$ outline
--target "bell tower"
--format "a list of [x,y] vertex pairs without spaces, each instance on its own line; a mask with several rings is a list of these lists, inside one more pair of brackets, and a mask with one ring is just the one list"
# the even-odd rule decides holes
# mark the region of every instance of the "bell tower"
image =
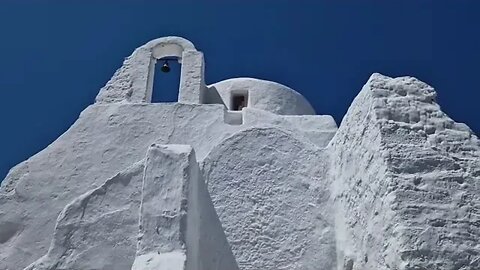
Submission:
[[168,61],[178,61],[181,65],[178,102],[188,104],[203,104],[205,100],[204,61],[203,53],[197,51],[191,42],[181,37],[165,37],[153,40],[136,49],[132,55],[125,60],[121,68],[116,72],[112,78],[100,91],[96,99],[96,103],[113,103],[118,102],[141,103],[150,103],[152,98],[153,84],[155,73],[155,66],[158,61],[163,61],[162,71],[167,72],[169,71]]

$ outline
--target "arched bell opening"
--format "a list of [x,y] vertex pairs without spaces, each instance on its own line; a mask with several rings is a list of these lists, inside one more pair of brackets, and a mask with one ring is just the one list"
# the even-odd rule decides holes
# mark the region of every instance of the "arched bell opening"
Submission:
[[[184,39],[176,37],[172,37],[155,40],[146,44],[146,46],[150,46],[150,58],[147,82],[146,102],[152,102],[152,97],[158,97],[156,92],[153,96],[153,91],[161,91],[165,93],[158,93],[158,96],[164,96],[171,97],[166,100],[159,99],[159,101],[177,101],[181,103],[199,104],[203,104],[205,94],[204,73],[204,65],[203,54],[197,51],[191,43]],[[167,81],[171,79],[166,76],[178,78],[175,84],[167,85],[163,85],[164,82],[160,80],[159,75]],[[179,76],[171,76],[175,64],[180,63]],[[173,89],[178,89],[178,98],[174,100],[171,99]],[[160,72],[155,70],[158,65]]]
[[150,62],[149,75],[147,89],[147,95],[148,101],[152,103],[173,102],[177,102],[179,99],[180,84],[181,76],[181,64],[184,48],[178,44],[174,43],[161,43],[152,48],[151,53],[152,58]]
[[[180,37],[166,37],[153,40],[136,49],[130,57],[126,58],[121,68],[117,70],[113,77],[101,90],[95,101],[101,103],[126,102],[133,103],[151,103],[155,84],[155,92],[166,92],[167,96],[171,96],[170,91],[178,89],[178,98],[175,100],[184,104],[205,104],[206,95],[206,86],[204,80],[204,61],[203,54],[195,49],[194,45],[189,41]],[[161,75],[162,71],[171,71],[163,74],[168,76],[162,76],[156,80],[163,78],[166,80],[176,80],[175,84],[164,84],[163,79],[155,83],[155,78]],[[177,63],[180,64],[179,71],[180,76],[173,76]],[[168,68],[164,67],[165,63],[164,58],[174,58],[168,62]],[[158,63],[161,63],[160,72],[155,72]],[[173,101],[169,97],[167,101]]]
[[151,99],[151,103],[178,102],[180,82],[181,66],[179,62],[177,57],[164,57],[159,59],[155,59],[153,65],[155,66],[153,71],[153,81]]

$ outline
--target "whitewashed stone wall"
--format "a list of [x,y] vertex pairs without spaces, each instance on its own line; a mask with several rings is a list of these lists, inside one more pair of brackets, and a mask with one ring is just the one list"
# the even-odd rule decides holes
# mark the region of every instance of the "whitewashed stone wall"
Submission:
[[[435,91],[428,85],[412,77],[391,78],[375,73],[354,101],[338,129],[332,117],[315,115],[311,106],[298,92],[276,83],[247,78],[237,78],[205,86],[203,56],[187,39],[168,37],[151,41],[134,52],[100,92],[95,103],[84,110],[72,127],[45,149],[13,168],[0,186],[0,270],[25,269],[144,269],[233,270],[276,269],[347,270],[374,269],[407,270],[431,269],[448,270],[480,270],[480,141],[466,125],[455,122],[443,113],[435,100]],[[153,64],[164,56],[175,56],[183,63],[178,104],[150,104]],[[248,91],[249,100],[246,108],[232,113],[229,101],[234,91]]]
[[353,103],[329,147],[331,154],[331,176],[334,180],[333,189],[335,200],[337,235],[337,252],[340,265],[349,270],[354,269],[480,269],[480,221],[478,213],[480,209],[480,189],[478,184],[480,180],[480,144],[478,139],[464,124],[456,123],[443,113],[435,102],[435,92],[430,86],[412,77],[390,78],[374,73]]

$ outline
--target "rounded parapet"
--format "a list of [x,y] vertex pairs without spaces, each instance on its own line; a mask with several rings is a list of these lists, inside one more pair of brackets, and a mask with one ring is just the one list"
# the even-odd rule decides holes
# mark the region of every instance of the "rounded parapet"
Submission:
[[100,91],[96,98],[96,103],[109,103],[122,102],[141,103],[150,102],[152,94],[154,73],[157,60],[164,58],[173,58],[178,60],[182,65],[180,79],[179,102],[200,104],[203,100],[203,90],[205,89],[204,78],[204,61],[203,54],[195,49],[194,45],[189,41],[183,38],[174,36],[155,39],[136,49],[130,57],[126,58],[121,68],[117,70],[110,80]]
[[141,47],[148,48],[155,48],[159,46],[164,47],[171,45],[178,46],[182,48],[182,50],[196,50],[196,49],[193,43],[186,39],[181,37],[174,36],[170,36],[168,37],[164,37],[155,39],[148,42],[144,45]]
[[155,39],[150,41],[141,47],[140,48],[148,49],[152,53],[152,57],[156,59],[161,59],[167,57],[173,57],[178,58],[179,63],[182,63],[183,51],[197,51],[193,43],[186,39],[181,37],[169,36],[171,37],[164,37]]
[[290,88],[279,83],[263,80],[251,78],[235,78],[218,82],[209,86],[207,92],[209,96],[213,96],[213,93],[218,93],[219,98],[223,101],[228,110],[240,110],[245,107],[260,109],[281,115],[315,115],[314,109],[302,95]]

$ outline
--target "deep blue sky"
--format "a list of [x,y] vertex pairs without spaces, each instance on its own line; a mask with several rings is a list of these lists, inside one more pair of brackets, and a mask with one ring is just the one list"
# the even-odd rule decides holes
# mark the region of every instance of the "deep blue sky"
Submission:
[[[93,102],[97,93],[132,50],[153,38],[170,35],[178,35],[188,38],[205,54],[207,84],[233,77],[246,76],[273,80],[289,86],[303,94],[314,106],[318,114],[332,114],[339,123],[351,102],[372,72],[379,72],[390,76],[413,75],[437,88],[440,106],[456,121],[466,122],[476,133],[480,134],[480,122],[478,117],[480,46],[480,1],[424,1],[420,0],[400,1],[319,1],[282,0],[204,1],[77,1],[20,1],[2,0],[0,4],[0,96],[0,121],[2,129],[0,133],[0,181],[9,168],[44,148],[58,137],[75,121],[82,110]],[[165,87],[163,91],[178,91],[173,87]]]

